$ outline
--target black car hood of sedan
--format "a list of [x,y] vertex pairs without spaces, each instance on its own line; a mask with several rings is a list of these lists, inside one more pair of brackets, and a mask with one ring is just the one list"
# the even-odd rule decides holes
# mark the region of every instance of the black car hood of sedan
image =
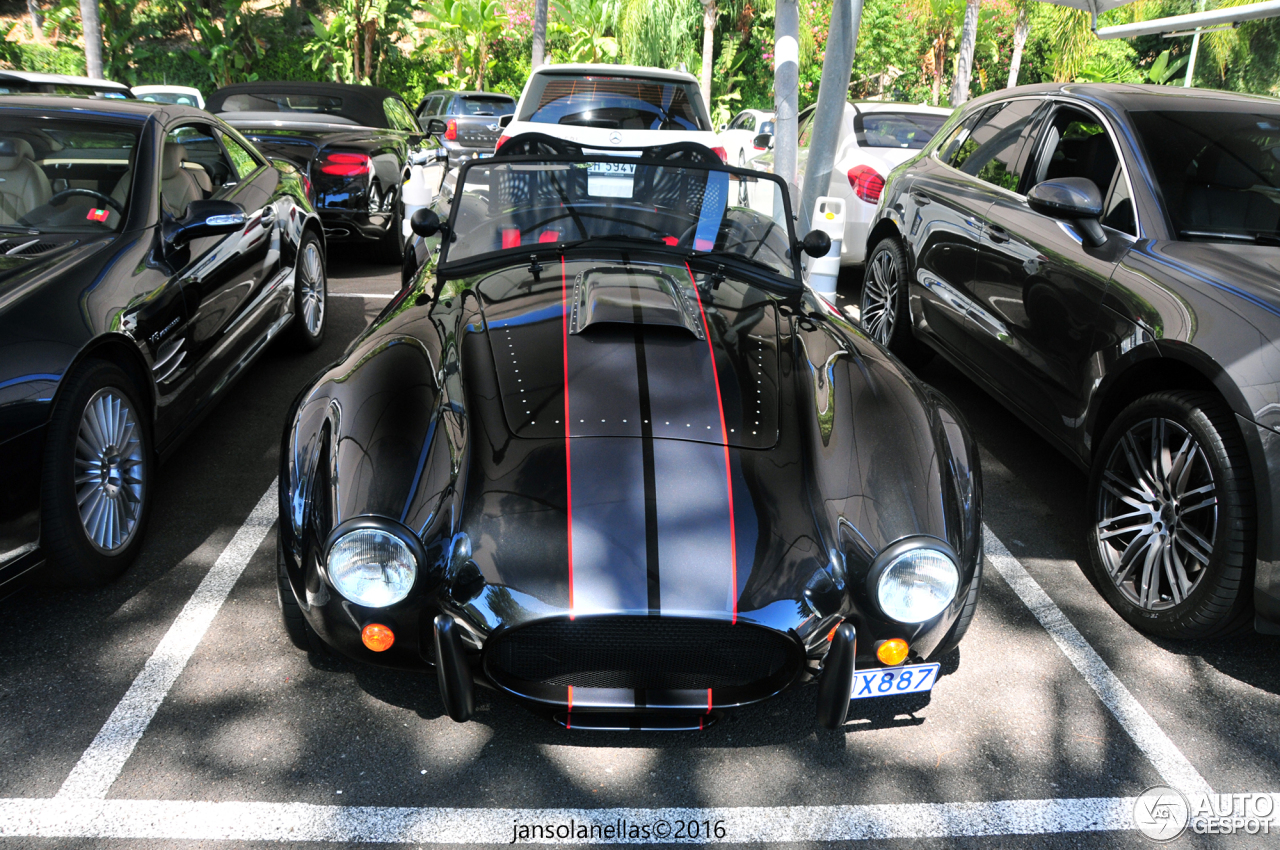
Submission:
[[[26,284],[44,279],[48,274],[66,272],[70,252],[76,254],[74,261],[78,261],[117,234],[89,234],[61,235],[0,234],[0,306],[24,289]],[[76,251],[77,246],[86,250]]]
[[479,285],[493,348],[495,369],[508,428],[517,436],[527,438],[623,437],[684,440],[746,448],[768,448],[778,437],[778,326],[775,305],[755,289],[726,287],[708,316],[685,267],[677,266],[601,264],[575,264],[572,273],[548,275],[531,287],[523,268],[491,275]]

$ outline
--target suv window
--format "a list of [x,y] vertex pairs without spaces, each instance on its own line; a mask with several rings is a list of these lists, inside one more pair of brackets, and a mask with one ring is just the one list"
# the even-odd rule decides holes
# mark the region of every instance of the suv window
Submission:
[[984,112],[981,118],[963,138],[959,138],[950,159],[950,164],[965,173],[1010,191],[1017,191],[1021,173],[1019,157],[1032,115],[1043,105],[1038,99],[1019,99],[993,105]]
[[519,120],[526,122],[633,130],[667,130],[706,131],[711,127],[696,83],[643,77],[539,73],[532,76],[524,97]]
[[1063,106],[1056,111],[1043,132],[1033,178],[1027,189],[1045,180],[1072,177],[1088,178],[1096,185],[1104,202],[1102,224],[1132,235],[1137,235],[1133,205],[1116,148],[1105,127],[1091,114],[1076,108]]
[[741,129],[748,131],[753,131],[755,128],[756,118],[753,114],[747,113],[742,116]]
[[490,97],[484,96],[459,96],[454,98],[449,110],[449,115],[464,116],[500,116],[513,113],[515,104],[513,99],[503,96]]

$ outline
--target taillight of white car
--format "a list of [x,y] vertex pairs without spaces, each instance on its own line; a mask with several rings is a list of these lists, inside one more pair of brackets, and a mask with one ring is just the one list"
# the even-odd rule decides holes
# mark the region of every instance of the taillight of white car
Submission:
[[865,165],[857,165],[848,171],[848,180],[856,196],[867,203],[877,204],[885,185],[884,178],[874,169]]
[[728,164],[728,155],[726,149],[720,145],[712,148],[713,152],[719,156],[723,163]]

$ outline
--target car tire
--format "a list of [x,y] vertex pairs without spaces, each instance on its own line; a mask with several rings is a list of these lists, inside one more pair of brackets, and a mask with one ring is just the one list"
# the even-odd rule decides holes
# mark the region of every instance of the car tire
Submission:
[[295,647],[304,651],[322,653],[327,652],[327,646],[308,622],[291,586],[284,563],[282,544],[277,534],[277,599],[285,632]]
[[1087,540],[1093,577],[1106,601],[1135,628],[1153,635],[1183,639],[1221,637],[1247,628],[1252,623],[1252,576],[1254,563],[1256,518],[1253,483],[1246,450],[1231,410],[1217,395],[1196,391],[1175,391],[1150,394],[1127,406],[1109,427],[1096,452],[1089,482],[1087,510],[1090,521]]
[[319,238],[313,233],[307,230],[299,243],[295,271],[294,300],[294,320],[291,331],[292,342],[300,351],[313,351],[323,343],[327,311],[327,274],[323,250]]
[[403,233],[403,208],[401,202],[397,200],[396,209],[389,229],[378,242],[376,251],[379,261],[386,264],[398,264],[402,261],[405,240]]
[[113,363],[91,359],[78,368],[64,383],[48,427],[41,485],[41,542],[50,583],[61,587],[96,587],[117,578],[136,557],[140,549],[150,511],[153,474],[155,467],[150,416],[139,400],[144,397],[127,373]]
[[860,302],[860,324],[867,335],[886,347],[910,367],[916,368],[929,362],[933,351],[914,338],[910,312],[906,256],[900,241],[892,236],[877,243],[866,262]]
[[959,616],[945,635],[932,655],[933,660],[939,659],[947,655],[957,648],[967,632],[976,610],[983,578],[983,558],[979,557],[974,577]]

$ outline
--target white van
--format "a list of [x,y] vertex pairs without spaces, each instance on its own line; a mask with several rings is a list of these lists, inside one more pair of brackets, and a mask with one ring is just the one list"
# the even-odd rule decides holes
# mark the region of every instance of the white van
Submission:
[[517,135],[534,131],[597,149],[616,147],[648,147],[690,140],[712,149],[725,161],[726,155],[712,127],[696,78],[686,73],[646,67],[597,64],[544,65],[530,75],[513,114],[506,125],[496,147]]

